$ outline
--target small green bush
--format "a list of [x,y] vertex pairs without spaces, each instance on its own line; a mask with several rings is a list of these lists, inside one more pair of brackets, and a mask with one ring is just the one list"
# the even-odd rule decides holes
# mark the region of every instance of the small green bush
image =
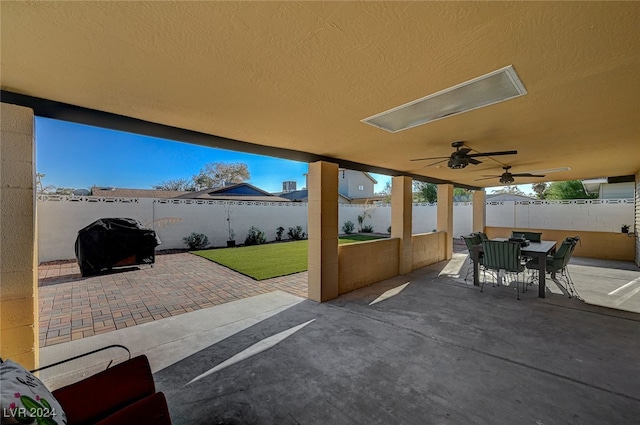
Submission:
[[389,226],[387,230],[387,233],[391,234],[391,226]]
[[258,228],[253,225],[249,230],[247,236],[245,240],[245,245],[257,245],[266,243],[266,237],[264,232]]
[[362,228],[362,233],[372,233],[373,231],[373,226],[371,225],[363,225]]
[[183,238],[183,242],[191,249],[193,250],[202,249],[209,245],[208,237],[202,233],[198,233],[192,232],[191,234]]
[[279,241],[282,239],[282,235],[285,229],[281,226],[279,226],[276,230],[276,240]]
[[295,227],[290,227],[287,234],[288,234],[290,240],[301,240],[306,238],[306,234],[303,230],[302,226],[299,225],[294,228]]
[[343,233],[348,234],[352,234],[355,228],[355,226],[353,222],[351,221],[346,221],[342,227]]

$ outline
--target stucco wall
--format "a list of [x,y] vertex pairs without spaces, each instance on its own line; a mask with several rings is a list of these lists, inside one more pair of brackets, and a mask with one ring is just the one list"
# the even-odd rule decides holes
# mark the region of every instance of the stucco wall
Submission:
[[339,294],[343,294],[371,284],[397,275],[399,268],[399,238],[360,242],[351,244],[341,245],[338,248],[339,264]]
[[412,238],[413,269],[415,269],[423,267],[445,260],[445,245],[446,232],[434,232],[436,233],[414,234]]
[[[627,234],[620,233],[600,232],[560,230],[550,229],[516,228],[518,230],[542,232],[542,240],[549,240],[558,241],[558,246],[566,237],[573,236],[580,236],[580,240],[574,252],[574,256],[615,260],[626,261],[635,261],[635,239]],[[486,233],[490,238],[499,237],[509,237],[513,228],[493,227],[486,227]]]

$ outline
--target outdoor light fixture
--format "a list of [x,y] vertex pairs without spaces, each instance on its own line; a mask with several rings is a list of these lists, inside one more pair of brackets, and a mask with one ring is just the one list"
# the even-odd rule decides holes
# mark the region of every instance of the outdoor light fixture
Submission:
[[506,67],[427,96],[361,120],[363,122],[392,133],[397,132],[417,126],[500,102],[527,94],[526,90],[517,75],[512,65]]

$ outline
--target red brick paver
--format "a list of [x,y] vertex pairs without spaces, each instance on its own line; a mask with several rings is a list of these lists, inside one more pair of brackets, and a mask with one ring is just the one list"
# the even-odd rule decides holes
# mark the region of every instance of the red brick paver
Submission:
[[155,267],[143,266],[117,270],[112,273],[83,278],[76,263],[51,264],[39,266],[39,311],[40,347],[69,341],[132,326],[277,290],[307,298],[307,272],[260,281],[255,280],[198,256],[187,253],[157,255]]

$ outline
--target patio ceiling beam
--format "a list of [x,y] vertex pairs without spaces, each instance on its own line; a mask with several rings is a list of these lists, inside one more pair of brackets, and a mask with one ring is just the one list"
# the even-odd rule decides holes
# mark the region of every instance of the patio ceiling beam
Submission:
[[36,116],[55,119],[137,134],[195,144],[209,147],[267,156],[309,163],[320,161],[336,163],[341,168],[393,176],[405,176],[410,177],[414,180],[437,184],[451,184],[457,187],[476,191],[480,187],[465,185],[450,181],[437,179],[386,168],[374,166],[342,159],[289,149],[261,145],[166,125],[65,103],[8,91],[0,90],[0,97],[3,102],[32,108]]

